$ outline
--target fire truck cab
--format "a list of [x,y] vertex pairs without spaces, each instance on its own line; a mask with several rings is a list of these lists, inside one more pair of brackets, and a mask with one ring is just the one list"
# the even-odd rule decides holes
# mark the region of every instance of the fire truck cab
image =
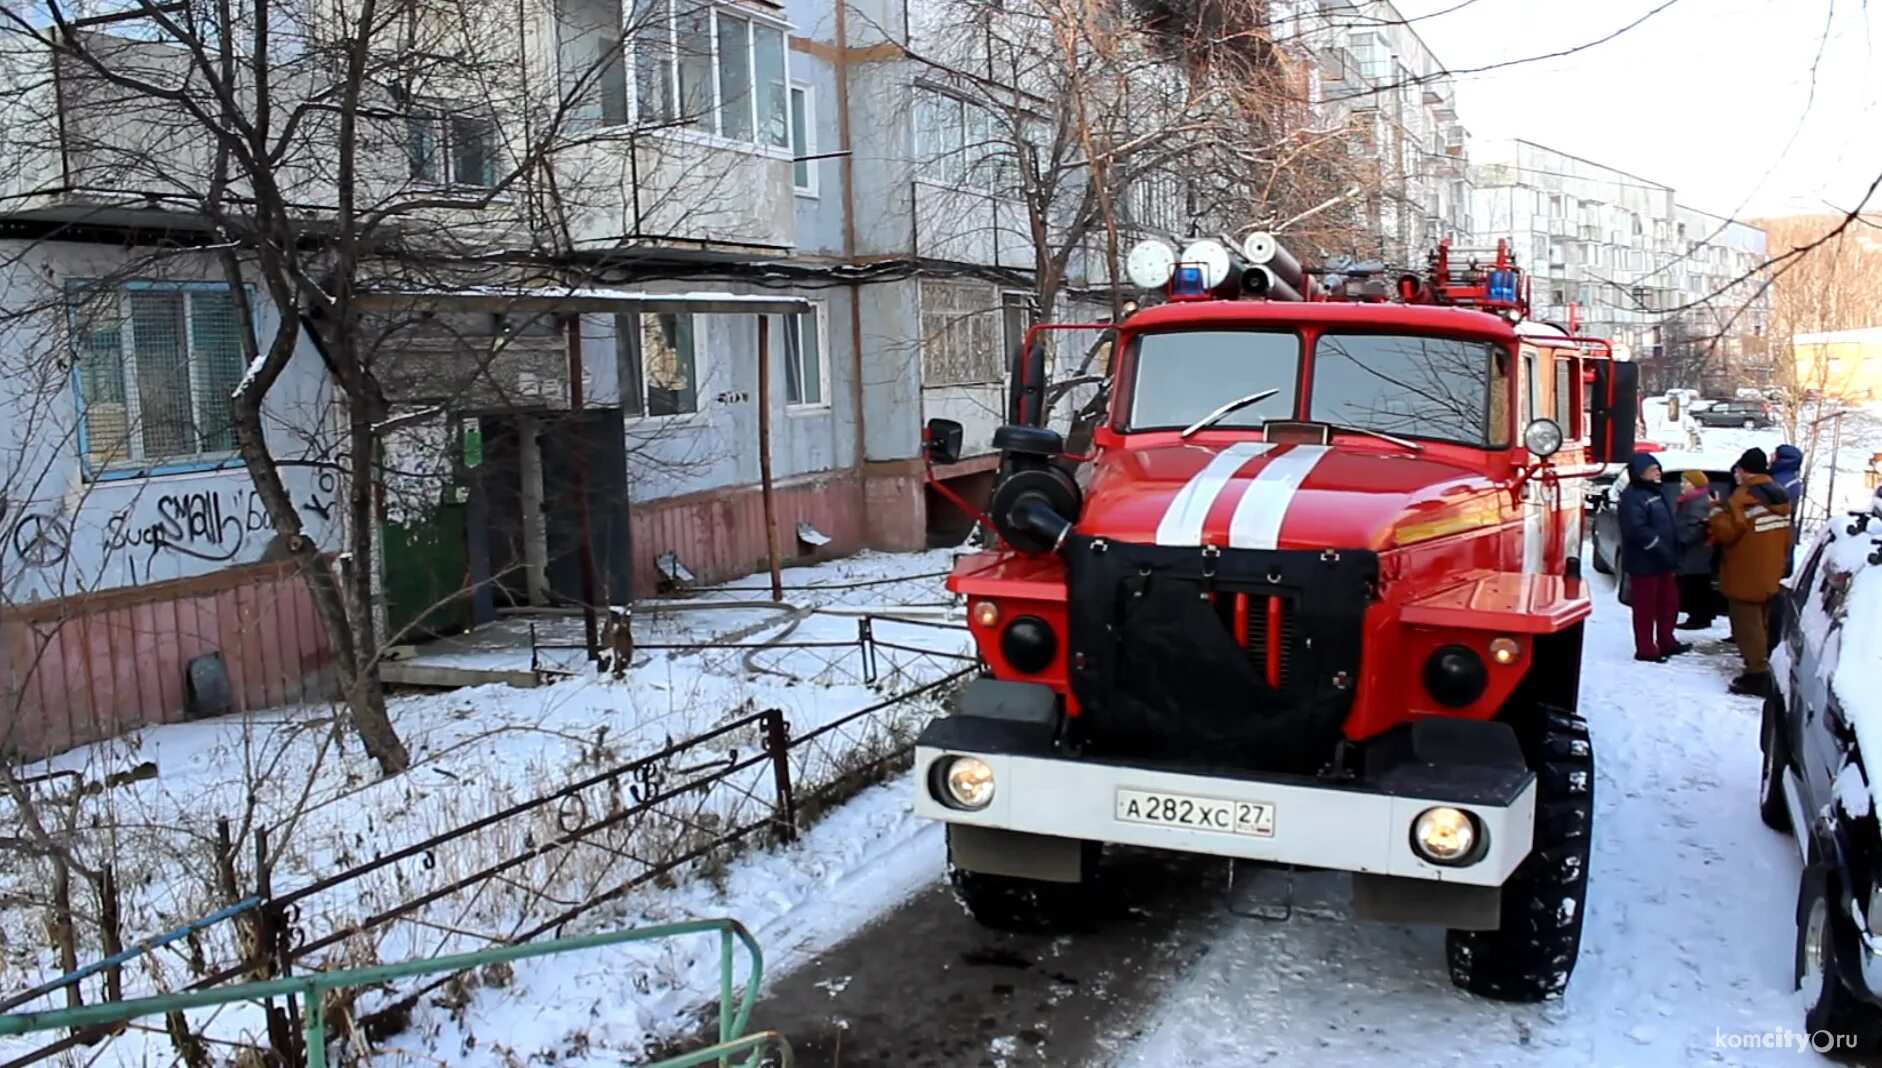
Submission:
[[[1471,260],[1440,245],[1424,272],[1390,276],[1376,263],[1330,273],[1302,267],[1271,234],[1254,234],[1240,245],[1201,240],[1181,251],[1153,241],[1131,250],[1131,279],[1161,300],[1102,328],[1114,346],[1106,409],[1087,456],[1071,457],[1044,418],[1044,326],[1013,356],[1010,423],[993,435],[1001,469],[983,517],[999,541],[958,561],[947,584],[963,596],[985,670],[917,739],[916,812],[947,824],[950,881],[977,920],[1002,929],[1047,929],[1088,921],[1104,845],[1123,844],[1352,874],[1353,913],[1366,919],[1447,926],[1452,980],[1486,997],[1534,1001],[1563,991],[1578,953],[1592,819],[1593,753],[1577,710],[1582,627],[1591,605],[1581,576],[1582,494],[1573,483],[1631,455],[1637,406],[1633,365],[1614,361],[1606,343],[1525,319],[1527,282],[1505,247]],[[931,462],[954,461],[961,427],[935,419],[925,435]]]

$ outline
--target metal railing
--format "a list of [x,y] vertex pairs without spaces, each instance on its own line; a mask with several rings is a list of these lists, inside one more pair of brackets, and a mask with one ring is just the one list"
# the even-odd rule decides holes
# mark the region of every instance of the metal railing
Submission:
[[[723,1068],[730,1068],[735,1054],[750,1053],[741,1064],[756,1068],[771,1051],[779,1068],[791,1068],[794,1058],[788,1041],[774,1031],[744,1033],[761,987],[763,970],[762,950],[747,930],[734,919],[684,922],[489,948],[472,952],[351,969],[311,973],[244,984],[47,1011],[0,1016],[0,1037],[52,1030],[109,1028],[139,1018],[242,1002],[298,998],[304,1006],[303,1027],[307,1068],[328,1068],[324,996],[331,991],[368,987],[415,976],[458,973],[488,965],[625,944],[716,932],[720,938],[719,1039],[713,1046],[660,1060],[646,1068],[689,1068],[715,1061]],[[750,970],[741,995],[734,1004],[735,944],[742,945],[750,956]]]

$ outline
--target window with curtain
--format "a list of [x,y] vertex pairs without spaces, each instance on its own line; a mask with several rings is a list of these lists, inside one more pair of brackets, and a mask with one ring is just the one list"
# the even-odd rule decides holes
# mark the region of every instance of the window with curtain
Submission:
[[69,304],[77,364],[76,383],[87,466],[94,471],[127,464],[153,466],[224,458],[235,449],[232,396],[246,363],[234,301],[228,288],[152,285],[101,288],[81,287],[73,292]]
[[616,338],[623,375],[622,390],[624,412],[630,416],[660,417],[690,414],[698,411],[698,374],[694,318],[689,314],[663,313],[639,315],[626,314],[615,316]]

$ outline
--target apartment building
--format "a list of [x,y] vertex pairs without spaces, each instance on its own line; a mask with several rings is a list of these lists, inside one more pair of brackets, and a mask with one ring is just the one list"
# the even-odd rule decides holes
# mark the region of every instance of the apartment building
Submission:
[[[266,401],[269,437],[308,537],[336,557],[349,537],[344,426],[361,402],[384,424],[373,535],[375,572],[387,636],[416,637],[478,625],[507,608],[610,604],[762,569],[773,543],[786,563],[958,534],[951,507],[925,489],[919,445],[924,420],[945,415],[967,426],[966,459],[940,475],[971,491],[991,478],[1008,358],[1038,320],[1103,321],[1112,305],[1108,236],[1091,226],[1081,129],[1067,125],[1060,52],[1035,17],[994,0],[564,0],[503,8],[425,9],[372,45],[380,68],[410,76],[375,80],[349,164],[352,211],[382,220],[344,332],[303,301],[280,308],[250,242],[236,277],[216,247],[234,215],[217,217],[215,156],[198,120],[24,39],[6,50],[8,165],[0,176],[0,289],[14,314],[0,333],[5,489],[0,546],[11,718],[0,747],[35,752],[207,708],[201,678],[226,678],[227,707],[255,708],[317,692],[329,650],[312,606],[233,450],[226,398],[245,370],[243,331],[289,338],[295,355]],[[1468,204],[1433,166],[1463,167],[1446,88],[1416,40],[1338,38],[1372,58],[1339,76],[1393,88],[1391,121],[1355,96],[1346,115],[1394,154],[1391,191],[1368,204],[1409,249],[1440,227],[1464,232]],[[342,193],[333,130],[312,122],[281,142],[281,207],[320,287]],[[1250,221],[1214,217],[1221,191],[1168,161],[1132,174],[1107,214],[1123,246],[1145,234],[1183,238]],[[1109,86],[1139,104],[1117,120],[1153,127],[1191,99],[1182,58],[1140,51]],[[102,24],[83,38],[94,58],[176,81],[189,52],[142,29]],[[276,85],[278,116],[336,89],[318,19]],[[1097,330],[1050,337],[1055,376],[1088,368]],[[349,358],[371,369],[367,403],[340,386]]]
[[1758,351],[1769,314],[1768,298],[1758,295],[1754,272],[1764,259],[1763,230],[1681,205],[1674,187],[1527,141],[1511,140],[1477,144],[1473,161],[1476,244],[1487,245],[1508,237],[1533,276],[1535,315],[1561,323],[1576,322],[1586,332],[1610,338],[1644,360],[1665,356],[1669,345],[1703,343],[1718,366]]
[[1418,266],[1441,238],[1464,239],[1474,234],[1470,136],[1458,113],[1454,79],[1400,11],[1385,0],[1293,0],[1276,6],[1276,37],[1314,59],[1311,94],[1322,127],[1346,131],[1352,158],[1371,164],[1361,181],[1366,194],[1359,206],[1360,231],[1377,236],[1378,247],[1357,249],[1362,255],[1382,255],[1392,264]]
[[[403,84],[374,83],[348,150],[352,219],[376,219],[345,329],[321,320],[318,301],[281,308],[256,252],[271,235],[225,242],[269,196],[319,289],[339,222],[341,145],[321,122],[286,127],[267,181],[226,181],[198,118],[17,32],[5,50],[7,166],[0,168],[0,473],[0,601],[5,604],[0,750],[37,753],[180,715],[283,703],[320,691],[328,640],[233,447],[229,395],[249,363],[243,331],[294,350],[262,413],[305,535],[345,568],[372,566],[389,640],[473,626],[510,607],[614,603],[763,568],[774,528],[784,562],[923,541],[916,432],[879,448],[902,464],[865,473],[854,290],[832,283],[833,270],[791,273],[800,228],[840,257],[845,199],[832,164],[807,146],[842,142],[820,100],[832,100],[827,6],[808,2],[796,16],[770,3],[658,3],[506,7],[498,25],[412,26],[371,43],[384,70],[414,59]],[[184,85],[190,50],[144,26],[103,25],[76,45],[103,68]],[[317,19],[272,84],[275,115],[292,115],[333,86]],[[370,564],[342,554],[352,476],[381,481]],[[349,458],[340,428],[364,405],[386,428],[373,460]],[[364,392],[340,390],[340,369],[369,368]]]

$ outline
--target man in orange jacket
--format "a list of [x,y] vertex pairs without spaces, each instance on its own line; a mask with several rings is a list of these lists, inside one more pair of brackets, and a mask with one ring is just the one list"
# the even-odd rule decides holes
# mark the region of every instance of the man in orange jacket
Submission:
[[1767,457],[1761,449],[1747,449],[1732,470],[1738,486],[1723,504],[1716,507],[1708,521],[1709,536],[1722,550],[1720,591],[1728,601],[1733,636],[1746,668],[1730,685],[1731,693],[1762,697],[1770,692],[1768,633],[1766,629],[1770,600],[1777,595],[1789,551],[1792,504],[1782,487],[1770,477]]

